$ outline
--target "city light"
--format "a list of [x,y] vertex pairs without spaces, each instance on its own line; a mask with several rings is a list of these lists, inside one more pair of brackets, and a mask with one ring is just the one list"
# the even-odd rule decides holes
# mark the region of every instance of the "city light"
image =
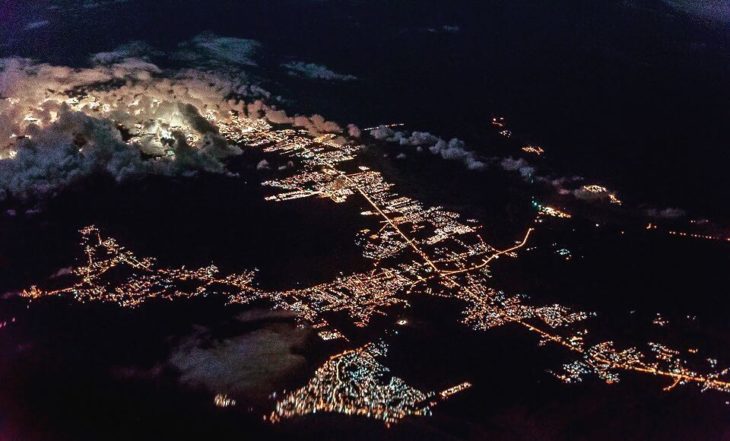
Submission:
[[539,156],[543,155],[545,151],[542,147],[538,146],[526,146],[521,148],[521,150],[527,153],[530,153]]
[[[539,344],[562,347],[577,358],[554,375],[565,382],[577,382],[590,373],[608,383],[617,383],[621,371],[664,378],[671,382],[668,391],[679,385],[694,384],[706,389],[730,392],[727,369],[718,370],[715,363],[692,368],[679,352],[657,343],[648,343],[645,352],[635,347],[617,349],[612,341],[590,342],[587,321],[596,315],[557,304],[531,305],[525,296],[507,294],[492,287],[490,264],[500,258],[513,257],[526,246],[535,229],[530,227],[513,244],[498,250],[482,237],[482,225],[441,207],[432,207],[396,191],[380,172],[357,164],[360,146],[328,136],[314,136],[303,130],[275,129],[263,121],[230,116],[231,124],[216,121],[227,138],[244,146],[296,162],[296,169],[261,183],[272,192],[264,198],[273,203],[285,203],[293,199],[319,198],[339,205],[354,198],[365,207],[357,208],[365,222],[353,240],[373,266],[359,272],[343,274],[333,280],[311,286],[272,291],[263,290],[255,283],[256,272],[249,269],[223,276],[215,265],[196,269],[162,267],[151,257],[140,258],[92,225],[81,230],[82,263],[65,280],[67,287],[48,289],[34,286],[21,293],[32,301],[47,296],[67,296],[80,302],[103,301],[133,308],[155,298],[168,300],[214,295],[224,295],[229,304],[246,304],[256,301],[267,301],[273,308],[294,312],[302,323],[312,327],[322,340],[349,342],[350,336],[330,324],[328,316],[339,313],[348,318],[354,327],[368,327],[374,317],[410,307],[409,299],[414,295],[436,296],[454,301],[463,306],[462,323],[478,331],[509,325],[518,326],[537,336]],[[437,394],[420,392],[396,378],[386,379],[387,369],[376,359],[384,357],[385,344],[371,344],[330,357],[307,385],[279,399],[268,420],[275,422],[285,418],[319,412],[333,412],[370,417],[392,424],[407,416],[429,415]],[[539,215],[570,219],[570,213],[532,201]],[[581,190],[620,203],[605,187],[590,185]],[[442,399],[471,386],[469,382],[441,392]],[[566,248],[556,252],[567,260],[572,255]],[[402,326],[408,323],[401,319],[395,324]]]
[[225,394],[217,394],[214,398],[214,403],[216,407],[224,408],[231,407],[236,405],[236,401]]
[[445,390],[437,395],[433,392],[425,393],[408,385],[400,378],[391,376],[388,369],[378,361],[386,356],[388,348],[383,342],[373,343],[332,356],[324,365],[317,369],[313,377],[305,386],[287,394],[276,403],[274,410],[267,419],[275,424],[284,419],[319,413],[338,413],[346,415],[361,416],[381,420],[388,426],[399,421],[408,416],[431,416],[433,406],[437,404],[439,399],[444,400],[470,387],[471,383],[463,383]]

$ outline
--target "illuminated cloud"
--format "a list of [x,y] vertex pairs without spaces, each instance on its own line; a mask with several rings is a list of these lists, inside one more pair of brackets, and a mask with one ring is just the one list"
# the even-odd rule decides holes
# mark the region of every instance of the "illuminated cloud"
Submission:
[[420,132],[416,131],[409,133],[399,131],[395,131],[387,127],[381,126],[369,131],[371,136],[378,140],[394,143],[404,146],[410,146],[418,148],[427,148],[432,154],[441,156],[443,159],[461,161],[469,170],[482,170],[487,167],[486,163],[479,159],[476,153],[466,148],[465,142],[455,138],[448,141],[426,132]]
[[730,22],[730,3],[726,0],[663,0],[670,6],[699,17],[715,21],[724,22]]
[[435,144],[429,147],[429,151],[435,154],[439,154],[442,158],[450,160],[458,160],[464,163],[469,170],[482,170],[486,168],[486,164],[477,158],[475,153],[466,149],[465,143],[457,138],[453,138],[447,142],[441,139]]
[[140,150],[124,142],[119,131],[110,121],[97,119],[80,112],[74,112],[63,106],[57,120],[47,127],[30,126],[27,133],[30,137],[18,142],[16,155],[12,159],[0,160],[0,199],[11,197],[23,200],[40,198],[55,194],[59,190],[85,177],[96,174],[108,175],[119,181],[148,174],[175,175],[189,175],[199,171],[214,173],[224,173],[224,167],[215,154],[209,153],[215,150],[213,140],[202,149],[196,149],[188,145],[184,137],[173,133],[174,141],[164,161],[143,159]]
[[373,129],[369,131],[370,135],[377,140],[386,141],[393,137],[395,132],[391,129],[387,127],[383,126],[378,127]]
[[500,163],[501,167],[505,170],[518,172],[523,178],[527,179],[532,177],[535,173],[535,168],[532,166],[523,158],[515,159],[511,157],[501,159]]
[[[0,199],[10,198],[26,200],[46,197],[87,176],[104,173],[119,181],[149,174],[190,176],[199,172],[228,173],[223,161],[227,157],[240,154],[242,149],[228,141],[228,135],[249,125],[267,124],[259,120],[302,128],[315,135],[344,133],[341,126],[319,115],[293,116],[262,101],[271,96],[266,90],[247,81],[243,67],[256,65],[253,59],[261,45],[256,41],[200,34],[169,54],[161,53],[143,42],[133,42],[90,57],[91,67],[75,68],[38,63],[22,58],[0,59]],[[158,66],[171,59],[178,65],[192,65],[196,68],[163,69]],[[345,132],[351,137],[360,137],[360,129],[350,124]],[[343,144],[348,141],[340,135],[329,142]]]
[[299,76],[311,79],[334,81],[352,81],[358,78],[352,75],[336,73],[325,66],[319,65],[313,63],[295,62],[290,62],[288,63],[282,64],[282,67],[287,70],[290,75]]
[[175,56],[184,60],[193,61],[232,64],[246,66],[257,66],[255,58],[261,47],[260,43],[254,40],[219,36],[212,33],[204,33],[195,37],[190,41],[180,45],[180,50]]
[[360,138],[361,136],[361,131],[359,127],[357,125],[353,124],[348,124],[347,127],[348,132],[348,136],[352,137],[353,138]]
[[[63,110],[58,121],[45,129],[31,127],[29,133],[34,139],[21,141],[16,155],[13,159],[0,161],[0,199],[10,196],[22,199],[47,195],[78,180],[95,172],[106,171],[120,178],[141,172],[142,163],[139,152],[128,148],[122,141],[118,131],[108,124],[79,113]],[[83,143],[80,147],[76,143]]]
[[47,20],[37,20],[39,21],[34,21],[27,24],[24,28],[25,31],[28,31],[42,28],[48,26],[51,22]]
[[147,44],[140,41],[134,41],[118,47],[115,50],[107,52],[102,52],[95,54],[90,58],[93,65],[109,65],[120,62],[129,58],[144,59],[146,60],[148,56],[162,55],[162,53],[157,51]]
[[[107,174],[118,180],[151,174],[187,176],[199,172],[226,173],[222,159],[241,153],[240,147],[229,144],[219,132],[219,126],[228,124],[233,110],[243,111],[245,103],[224,99],[232,94],[245,90],[245,86],[224,78],[192,70],[181,71],[168,78],[159,76],[163,71],[146,60],[134,58],[117,58],[107,55],[100,58],[111,64],[84,69],[38,64],[18,58],[0,60],[0,154],[0,200],[9,197],[25,200],[48,196],[86,176],[97,174]],[[124,128],[125,140],[119,128]]]
[[[306,359],[296,351],[303,344],[309,334],[308,330],[299,328],[293,323],[271,323],[266,314],[261,313],[257,318],[241,317],[253,323],[269,320],[269,323],[248,333],[227,339],[221,340],[214,338],[207,329],[199,328],[189,337],[182,339],[170,356],[169,364],[180,373],[180,382],[192,387],[203,387],[213,394],[222,393],[237,395],[241,394],[251,397],[265,398],[272,390],[276,390],[291,373],[306,366]],[[276,320],[276,312],[271,316]]]
[[456,25],[442,25],[442,26],[435,28],[428,28],[428,32],[435,33],[446,33],[453,34],[457,33],[461,31],[460,27]]
[[85,9],[92,9],[106,6],[114,4],[118,4],[127,3],[128,0],[84,0],[81,7]]
[[51,11],[73,12],[97,9],[114,5],[118,5],[128,3],[130,0],[68,0],[64,1],[56,1],[46,8]]
[[679,208],[670,207],[663,209],[647,209],[646,212],[647,215],[654,218],[665,219],[677,219],[682,218],[686,216],[686,212]]
[[320,134],[329,133],[342,133],[342,129],[336,122],[328,121],[321,115],[315,114],[310,117],[304,116],[298,116],[294,117],[292,122],[295,127],[300,127],[305,129],[315,136]]
[[277,124],[290,124],[294,121],[287,114],[284,110],[278,110],[274,108],[265,108],[265,115],[266,119],[272,123]]
[[310,116],[299,115],[292,117],[288,116],[286,111],[265,104],[259,100],[248,106],[249,117],[263,117],[270,122],[274,124],[287,124],[306,129],[312,135],[317,136],[330,133],[337,134],[342,133],[343,129],[335,122],[326,120],[323,116],[317,114]]

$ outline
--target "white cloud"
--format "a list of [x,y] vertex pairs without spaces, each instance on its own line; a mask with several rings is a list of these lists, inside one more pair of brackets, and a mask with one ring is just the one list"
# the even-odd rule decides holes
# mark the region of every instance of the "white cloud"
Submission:
[[180,45],[180,51],[175,55],[180,58],[192,61],[197,61],[220,62],[238,65],[251,66],[258,66],[255,58],[260,49],[261,44],[254,40],[219,36],[212,33],[204,33],[195,37],[190,41]]
[[118,47],[115,50],[107,52],[102,52],[95,54],[90,58],[93,65],[110,65],[121,61],[130,58],[145,59],[149,56],[154,55],[161,55],[162,53],[155,50],[144,42],[134,41]]
[[501,160],[500,164],[503,169],[509,171],[514,171],[519,173],[523,178],[527,179],[532,177],[535,173],[535,168],[532,166],[523,158],[515,159],[511,157],[508,157]]
[[45,27],[49,25],[51,21],[45,20],[38,20],[28,23],[24,28],[24,30],[27,31],[33,30]]
[[668,207],[670,208],[658,209],[647,209],[646,212],[648,216],[656,218],[665,219],[675,219],[682,218],[686,216],[686,212],[680,208]]
[[[306,365],[306,359],[296,351],[305,342],[310,331],[298,327],[293,323],[269,323],[248,333],[221,340],[213,337],[207,329],[198,327],[192,335],[181,340],[170,356],[169,364],[180,372],[180,381],[188,386],[205,388],[213,394],[224,393],[243,398],[264,398],[275,389],[294,371]],[[254,323],[278,318],[275,313],[269,314],[260,313],[254,318],[241,316],[241,320]]]
[[359,127],[357,125],[353,124],[348,124],[347,126],[348,134],[350,137],[355,138],[360,138],[361,136],[361,131]]
[[395,131],[387,127],[381,126],[369,131],[370,135],[379,140],[398,144],[404,146],[410,146],[423,149],[423,147],[427,148],[432,154],[441,156],[443,159],[461,161],[469,170],[482,170],[487,167],[486,163],[477,157],[476,153],[468,149],[463,141],[455,138],[448,141],[426,132],[414,132],[408,133],[400,131]]
[[447,33],[452,34],[457,33],[461,31],[460,27],[456,25],[442,25],[442,26],[435,28],[428,28],[428,31],[432,33]]
[[281,65],[292,75],[301,76],[306,78],[313,79],[335,81],[352,81],[358,79],[352,75],[336,73],[325,66],[319,65],[313,63],[297,62],[290,62]]
[[[169,77],[160,77],[162,70],[145,60],[126,58],[115,64],[84,69],[78,69],[34,63],[28,60],[14,58],[0,60],[0,138],[4,142],[0,146],[0,199],[7,197],[29,199],[45,197],[86,176],[102,173],[119,180],[147,174],[188,175],[198,172],[226,173],[221,159],[241,153],[240,147],[228,144],[219,133],[216,124],[227,122],[232,110],[243,110],[245,103],[224,100],[228,95],[245,87],[228,79],[192,70],[178,72]],[[118,126],[124,127],[131,139],[123,140]],[[110,83],[118,78],[126,81]]]
[[726,0],[664,0],[664,2],[673,7],[696,16],[715,21],[726,22],[730,22],[730,3]]

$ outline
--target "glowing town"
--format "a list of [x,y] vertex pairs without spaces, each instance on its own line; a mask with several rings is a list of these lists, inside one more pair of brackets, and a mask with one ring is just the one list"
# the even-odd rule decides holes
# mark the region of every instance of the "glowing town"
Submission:
[[[303,324],[313,327],[322,339],[348,341],[348,335],[332,326],[327,317],[335,312],[345,313],[356,327],[367,327],[375,315],[386,315],[395,308],[408,308],[412,296],[423,295],[452,299],[463,305],[461,322],[479,332],[506,325],[519,326],[535,335],[541,345],[553,345],[575,355],[575,360],[553,375],[571,384],[592,373],[608,384],[618,382],[622,371],[667,379],[667,391],[679,385],[694,384],[705,390],[730,392],[729,370],[687,361],[679,351],[651,341],[645,351],[637,347],[619,348],[611,341],[591,342],[586,322],[594,315],[559,305],[529,305],[523,296],[510,296],[490,286],[490,264],[501,258],[514,258],[525,247],[544,216],[568,219],[571,215],[559,209],[534,203],[538,214],[534,224],[511,246],[499,250],[483,240],[479,223],[439,207],[430,207],[398,192],[378,171],[356,163],[360,145],[340,136],[287,126],[273,126],[261,118],[244,117],[242,104],[233,102],[227,111],[206,111],[205,117],[228,141],[242,148],[259,149],[295,164],[296,169],[261,184],[272,191],[266,199],[272,203],[286,203],[292,199],[321,198],[336,204],[358,197],[368,208],[361,213],[363,219],[376,219],[380,229],[362,228],[354,240],[373,267],[365,271],[344,275],[324,284],[280,291],[266,291],[257,287],[255,270],[223,275],[214,265],[197,269],[160,267],[153,257],[140,258],[92,225],[81,230],[82,263],[63,279],[65,286],[58,288],[31,287],[21,294],[34,302],[46,296],[67,296],[80,302],[101,301],[132,308],[154,299],[175,299],[215,295],[225,296],[230,304],[245,304],[258,300],[270,302],[273,308],[295,312]],[[278,400],[272,413],[264,418],[275,423],[287,418],[319,412],[332,412],[376,418],[390,425],[407,416],[429,415],[434,404],[472,386],[466,382],[437,393],[423,393],[398,378],[387,379],[387,369],[378,360],[386,357],[386,344],[376,342],[332,356],[315,374],[308,384]],[[162,147],[177,125],[184,126],[184,121],[140,129],[133,137],[158,136]],[[621,202],[603,187],[587,186],[582,191],[605,194],[613,204]],[[236,404],[232,397],[216,396],[215,404],[223,408]],[[65,105],[88,106],[91,98],[69,100]],[[188,133],[191,146],[208,143]]]

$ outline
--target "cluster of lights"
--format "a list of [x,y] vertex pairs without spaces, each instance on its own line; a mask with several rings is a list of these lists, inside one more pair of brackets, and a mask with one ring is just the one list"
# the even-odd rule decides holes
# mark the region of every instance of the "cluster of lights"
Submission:
[[511,130],[507,129],[506,129],[499,132],[500,135],[506,138],[511,138],[512,134]]
[[0,329],[3,329],[8,327],[16,322],[16,318],[14,317],[13,317],[9,320],[0,321]]
[[529,145],[529,146],[522,147],[522,151],[533,154],[537,156],[539,156],[543,155],[545,151],[542,147],[538,146],[533,146]]
[[398,128],[403,127],[407,124],[403,123],[393,123],[389,124],[386,124],[373,127],[369,127],[362,130],[366,131],[371,131],[382,128]]
[[214,398],[214,403],[216,407],[224,408],[231,407],[236,405],[236,400],[232,399],[232,398],[225,394],[217,394]]
[[597,196],[598,197],[607,198],[610,203],[617,205],[622,205],[623,203],[617,196],[617,195],[609,190],[605,187],[598,185],[586,185],[581,187],[580,191]]
[[96,227],[90,226],[81,230],[81,245],[85,253],[82,265],[73,269],[73,274],[66,277],[76,280],[66,288],[45,290],[35,286],[23,291],[21,295],[32,300],[50,296],[68,296],[80,302],[97,301],[115,303],[122,307],[135,308],[152,299],[170,300],[217,294],[226,295],[229,303],[246,304],[258,299],[271,301],[275,308],[295,312],[300,319],[321,328],[319,335],[326,340],[345,338],[339,331],[325,328],[329,325],[322,316],[327,313],[344,312],[350,316],[356,326],[366,326],[374,314],[385,315],[384,309],[398,305],[408,306],[406,300],[396,297],[396,293],[414,284],[414,279],[406,276],[412,271],[406,266],[398,270],[383,268],[360,274],[339,277],[332,282],[301,289],[282,291],[263,291],[254,285],[255,272],[247,271],[221,276],[214,265],[197,269],[159,267],[153,258],[139,258],[112,238],[104,238]]
[[[684,238],[697,239],[730,242],[730,237],[725,237],[717,235],[713,235],[694,233],[684,231],[668,230],[660,230],[671,236],[679,237]],[[650,223],[644,228],[647,230],[655,230],[659,231],[658,225],[654,223]],[[691,221],[692,224],[697,222]]]
[[[387,347],[383,342],[373,343],[332,356],[314,373],[314,377],[303,387],[284,395],[276,404],[273,412],[269,415],[268,420],[274,423],[290,418],[319,413],[336,413],[355,416],[362,416],[383,421],[388,427],[408,416],[431,416],[431,408],[439,402],[434,392],[425,393],[406,384],[402,379],[389,375],[389,369],[380,363],[379,359],[386,355]],[[463,383],[439,393],[440,399],[446,399],[470,387],[470,383]]]
[[439,393],[439,395],[442,399],[446,399],[454,395],[464,391],[472,387],[472,384],[468,382],[464,382],[457,385],[444,390]]
[[[75,268],[69,278],[77,279],[69,287],[53,290],[44,290],[34,286],[21,292],[21,295],[32,300],[48,296],[69,296],[80,302],[99,301],[115,303],[122,307],[135,308],[152,299],[161,299],[170,300],[207,295],[218,290],[233,291],[238,294],[251,295],[256,291],[252,284],[255,272],[248,271],[219,278],[219,270],[213,265],[197,269],[157,267],[155,258],[139,258],[132,252],[124,248],[114,238],[104,238],[96,227],[90,226],[81,230],[81,245],[85,253],[84,265]],[[119,274],[127,274],[120,281]]]
[[326,341],[341,339],[347,340],[347,338],[340,332],[336,330],[325,330],[318,332],[318,336],[323,340]]
[[[407,301],[395,295],[415,282],[406,276],[404,271],[399,271],[382,268],[366,273],[357,273],[347,276],[341,276],[331,282],[310,287],[278,292],[258,291],[254,293],[244,292],[231,296],[229,302],[234,303],[248,303],[255,299],[262,299],[272,301],[276,308],[294,312],[302,319],[311,323],[319,323],[324,320],[322,316],[328,313],[344,312],[351,318],[355,326],[366,327],[374,315],[385,315],[385,310],[398,305],[407,306]],[[324,334],[330,339],[337,334]]]
[[669,325],[669,321],[658,313],[657,313],[655,317],[652,321],[652,325],[653,324],[660,327],[665,327]]
[[[118,88],[91,87],[70,91],[57,91],[49,90],[37,98],[38,102],[32,103],[19,128],[21,135],[11,134],[11,141],[30,137],[24,132],[31,126],[45,127],[55,123],[64,109],[82,113],[101,119],[112,121],[124,128],[127,134],[126,142],[137,147],[145,153],[162,158],[172,158],[175,154],[173,147],[176,134],[180,134],[191,147],[201,150],[211,143],[210,134],[201,133],[199,121],[206,120],[224,137],[231,142],[244,141],[246,133],[266,131],[269,125],[260,119],[243,118],[245,104],[241,101],[233,102],[217,100],[211,96],[211,90],[197,83],[162,79],[152,82],[128,83],[122,93]],[[7,156],[12,157],[15,149],[6,149]]]
[[572,254],[570,250],[566,248],[561,248],[555,251],[556,254],[562,257],[567,261],[568,261],[572,260]]
[[[79,301],[109,301],[131,308],[153,298],[169,299],[218,294],[226,295],[230,303],[247,303],[258,299],[271,301],[275,308],[292,311],[315,328],[322,340],[347,339],[345,335],[328,325],[326,314],[345,313],[355,326],[366,327],[374,315],[384,315],[390,307],[408,307],[407,296],[418,293],[455,299],[465,304],[463,322],[479,331],[510,324],[520,326],[539,337],[540,343],[562,346],[579,355],[580,359],[567,365],[559,378],[573,383],[589,372],[610,383],[617,382],[619,370],[670,378],[674,384],[698,384],[704,388],[730,392],[730,383],[723,380],[726,370],[702,374],[688,368],[676,353],[651,345],[652,357],[632,348],[617,351],[611,341],[588,346],[586,329],[574,329],[594,314],[572,310],[561,305],[535,306],[525,304],[522,296],[508,296],[490,287],[489,264],[502,257],[513,257],[526,246],[533,229],[529,229],[521,240],[500,251],[483,241],[479,225],[441,207],[428,207],[416,200],[396,193],[380,173],[364,167],[338,167],[357,158],[358,147],[329,136],[315,138],[302,130],[275,130],[261,121],[241,123],[233,113],[231,126],[217,121],[225,134],[241,143],[296,160],[302,167],[296,174],[262,183],[280,192],[266,198],[276,202],[308,197],[321,197],[337,202],[359,197],[368,206],[361,214],[381,220],[380,230],[363,229],[354,240],[374,263],[374,268],[364,272],[341,276],[332,281],[314,286],[283,291],[266,291],[256,288],[251,270],[222,277],[215,266],[191,270],[184,268],[159,268],[153,258],[138,258],[111,238],[105,238],[92,226],[81,231],[85,262],[73,272],[74,283],[64,289],[46,290],[33,287],[22,294],[32,299],[50,295],[69,295]],[[334,356],[318,370],[310,383],[279,401],[270,421],[319,412],[334,412],[372,417],[393,424],[408,415],[430,414],[431,396],[409,387],[397,378],[384,383],[385,368],[375,359],[384,354],[385,346],[374,344]],[[583,191],[604,195],[613,203],[621,202],[603,186],[584,186]],[[537,204],[541,215],[570,218],[570,214]],[[110,276],[112,268],[125,268],[126,278],[119,279],[119,271]],[[497,118],[495,125],[505,123]]]
[[560,209],[549,206],[543,205],[534,200],[532,202],[532,206],[537,209],[538,213],[541,215],[547,216],[564,219],[568,219],[572,218],[572,215]]
[[492,126],[497,128],[502,129],[506,127],[506,122],[504,117],[493,117],[491,121]]
[[498,133],[502,136],[506,138],[511,138],[512,134],[512,131],[508,129],[506,121],[504,117],[493,117],[491,121],[491,125],[498,130]]
[[709,240],[722,241],[726,241],[730,242],[730,237],[726,237],[724,238],[720,236],[712,235],[708,235],[678,231],[670,230],[667,234],[680,237],[685,237],[689,238]]
[[561,305],[538,306],[524,305],[524,296],[508,296],[500,291],[495,291],[483,285],[483,281],[476,277],[468,275],[458,286],[466,286],[464,290],[453,294],[469,305],[465,312],[464,323],[477,330],[486,330],[512,323],[523,323],[527,320],[535,319],[554,329],[568,326],[585,320],[595,314],[586,313],[581,311],[573,311]]

